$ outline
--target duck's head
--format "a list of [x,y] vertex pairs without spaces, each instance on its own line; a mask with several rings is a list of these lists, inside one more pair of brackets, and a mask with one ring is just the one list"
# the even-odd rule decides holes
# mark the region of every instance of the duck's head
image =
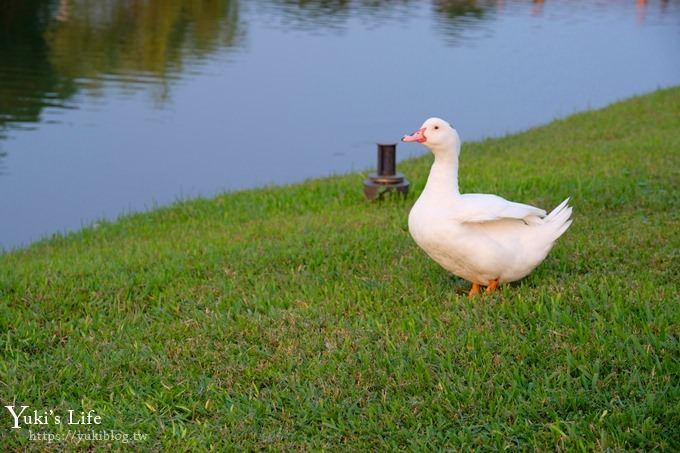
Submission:
[[425,121],[419,130],[410,135],[404,136],[401,140],[404,142],[417,142],[422,144],[428,148],[436,155],[442,153],[454,151],[457,155],[460,149],[460,139],[456,130],[452,128],[448,122],[439,118],[433,117]]

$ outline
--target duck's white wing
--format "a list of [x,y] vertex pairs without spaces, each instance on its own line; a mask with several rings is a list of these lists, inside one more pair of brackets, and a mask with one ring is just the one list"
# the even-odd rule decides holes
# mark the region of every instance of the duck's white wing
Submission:
[[477,223],[505,219],[524,219],[530,216],[535,216],[542,217],[546,215],[546,211],[526,204],[518,203],[509,201],[499,196],[487,194],[462,194],[459,203],[456,203],[455,214],[455,218],[461,222]]

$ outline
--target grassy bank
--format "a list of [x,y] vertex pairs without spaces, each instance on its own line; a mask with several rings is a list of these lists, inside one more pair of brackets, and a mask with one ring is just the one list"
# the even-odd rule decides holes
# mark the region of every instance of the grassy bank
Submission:
[[[248,191],[184,203],[128,218],[0,256],[0,394],[2,405],[30,405],[29,411],[97,411],[102,425],[79,426],[51,423],[31,430],[65,435],[69,431],[112,430],[132,436],[136,432],[149,435],[135,444],[141,448],[326,449],[341,451],[364,449],[475,447],[537,449],[680,449],[680,88],[628,100],[600,111],[579,114],[518,135],[462,145],[461,190],[490,192],[550,209],[571,194],[575,221],[545,262],[526,279],[483,298],[466,300],[467,283],[446,274],[417,248],[407,233],[407,212],[424,184],[432,157],[410,160],[399,167],[414,182],[411,198],[370,204],[361,199],[362,174],[312,181],[295,186]],[[28,426],[11,430],[12,418],[4,408],[0,417],[0,444],[14,449],[51,447],[28,437]],[[83,441],[79,447],[126,447],[122,442]]]

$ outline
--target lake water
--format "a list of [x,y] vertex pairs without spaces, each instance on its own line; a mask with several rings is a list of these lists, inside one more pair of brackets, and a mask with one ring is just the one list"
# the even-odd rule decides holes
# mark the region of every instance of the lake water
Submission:
[[[466,141],[518,131],[585,109],[599,107],[632,95],[680,83],[680,1],[587,1],[323,0],[189,0],[185,1],[75,0],[3,0],[0,4],[0,194],[0,248],[12,249],[56,232],[74,231],[99,219],[147,209],[180,199],[369,168],[374,165],[376,141],[395,141],[433,115],[449,118]],[[421,146],[399,146],[399,158],[423,153]]]

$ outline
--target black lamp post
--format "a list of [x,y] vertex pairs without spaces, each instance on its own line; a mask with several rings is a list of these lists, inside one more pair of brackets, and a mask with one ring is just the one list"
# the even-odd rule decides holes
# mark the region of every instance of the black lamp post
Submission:
[[396,191],[404,196],[409,192],[410,183],[405,179],[403,174],[396,172],[396,144],[378,144],[377,147],[378,152],[377,173],[370,173],[368,178],[364,182],[364,193],[366,198],[370,200],[380,198],[388,191]]

